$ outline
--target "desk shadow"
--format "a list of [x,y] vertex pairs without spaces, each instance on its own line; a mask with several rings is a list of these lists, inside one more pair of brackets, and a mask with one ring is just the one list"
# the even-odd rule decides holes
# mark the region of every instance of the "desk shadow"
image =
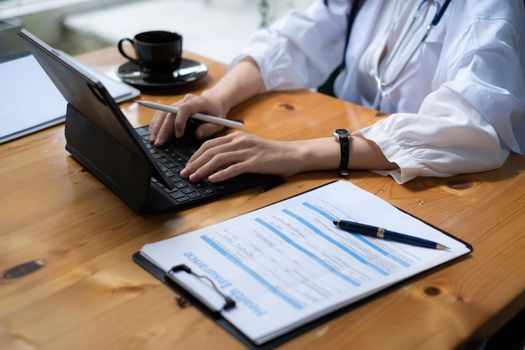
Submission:
[[412,192],[416,192],[425,191],[437,187],[447,187],[454,190],[463,190],[473,187],[475,183],[494,183],[506,181],[518,176],[525,171],[525,156],[514,154],[510,156],[501,168],[496,169],[483,172],[462,174],[449,177],[419,177],[401,186]]
[[[494,183],[506,181],[522,174],[525,170],[525,157],[514,154],[513,153],[501,168],[480,173],[463,174],[455,176],[443,178],[433,177],[423,177],[417,178],[401,186],[414,193],[426,191],[435,188],[439,187],[454,191],[468,190],[473,187],[478,183]],[[254,197],[278,187],[283,183],[298,182],[307,182],[312,181],[319,185],[339,180],[343,180],[352,182],[370,179],[372,180],[385,177],[368,171],[360,170],[358,171],[352,171],[350,177],[346,179],[341,178],[333,171],[321,171],[309,172],[297,175],[290,178],[279,179],[266,186],[261,186],[257,187]],[[166,239],[183,233],[180,229],[181,224],[180,220],[184,220],[189,211],[195,210],[201,206],[199,205],[195,207],[186,209],[179,212],[175,211],[157,214],[147,214],[141,215],[142,219],[149,225],[157,227],[155,236],[152,240],[157,240]],[[184,228],[183,232],[190,232],[201,227],[202,222],[198,222],[193,225]],[[303,190],[308,190],[310,186],[305,186]]]
[[[216,198],[209,201],[200,203],[180,210],[173,210],[161,213],[145,213],[140,215],[143,221],[149,225],[157,226],[155,230],[158,234],[156,234],[157,240],[165,239],[179,235],[183,233],[188,233],[208,225],[203,225],[202,220],[188,219],[196,223],[184,228],[182,232],[180,228],[181,220],[186,221],[191,212],[200,210],[204,207],[222,199],[244,193],[250,193],[251,199],[256,197],[277,187],[286,182],[286,179],[276,177],[263,184],[250,188],[240,192],[236,192],[225,196]],[[217,223],[227,220],[223,218],[217,218]],[[204,213],[204,219],[209,218]],[[238,215],[245,213],[241,211]],[[243,204],[239,205],[242,209]]]

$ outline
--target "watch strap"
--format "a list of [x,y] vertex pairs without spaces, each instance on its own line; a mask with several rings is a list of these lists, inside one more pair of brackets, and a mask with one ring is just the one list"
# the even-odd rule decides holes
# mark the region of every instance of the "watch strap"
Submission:
[[340,158],[339,173],[340,175],[345,177],[349,175],[348,166],[349,161],[350,145],[350,136],[345,136],[347,137],[340,137],[339,140],[340,148],[341,160]]

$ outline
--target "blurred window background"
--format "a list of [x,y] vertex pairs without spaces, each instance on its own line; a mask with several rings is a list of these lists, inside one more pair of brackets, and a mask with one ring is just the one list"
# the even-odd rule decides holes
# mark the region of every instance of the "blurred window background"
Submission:
[[312,0],[0,0],[0,56],[23,51],[23,46],[16,34],[20,28],[26,28],[51,45],[74,55],[109,46],[114,46],[120,38],[130,37],[139,32],[149,30],[166,30],[179,32],[184,38],[184,49],[212,58],[225,63],[229,62],[258,28],[268,25],[292,9],[305,9]]

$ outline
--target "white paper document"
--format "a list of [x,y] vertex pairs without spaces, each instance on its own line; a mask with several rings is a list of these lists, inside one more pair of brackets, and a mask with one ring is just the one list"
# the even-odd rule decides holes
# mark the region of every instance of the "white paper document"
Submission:
[[[198,274],[209,277],[224,294],[236,301],[236,308],[222,312],[222,316],[257,344],[263,343],[320,317],[372,294],[404,279],[470,252],[465,244],[399,210],[385,201],[347,182],[338,181],[289,199],[206,228],[156,243],[145,245],[141,251],[142,255],[164,271],[169,271],[174,265],[185,264]],[[418,247],[349,233],[335,227],[332,222],[337,219],[355,221],[439,242],[451,249],[445,251]],[[207,282],[183,271],[169,275],[178,283],[213,309],[219,310],[225,302]]]
[[[7,141],[64,121],[67,102],[33,56],[29,55],[24,57],[1,63],[0,64],[0,143]],[[111,95],[119,102],[138,96],[140,92],[136,89],[121,82],[116,81],[99,72],[82,66],[101,81]]]

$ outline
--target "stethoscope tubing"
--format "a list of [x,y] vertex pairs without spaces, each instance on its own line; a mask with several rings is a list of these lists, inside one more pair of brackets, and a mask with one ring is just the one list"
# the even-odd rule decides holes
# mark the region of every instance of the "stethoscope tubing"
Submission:
[[[394,83],[405,68],[421,45],[426,39],[431,31],[440,21],[449,5],[452,0],[446,0],[442,7],[440,5],[436,0],[422,0],[418,6],[416,12],[409,25],[402,37],[395,46],[394,51],[387,60],[384,65],[382,71],[374,75],[374,79],[376,80],[377,90],[372,107],[377,110],[380,106],[384,88],[389,86]],[[414,25],[421,14],[421,12],[425,3],[429,3],[428,10],[433,3],[436,7],[436,12],[431,22],[427,27],[425,32],[418,44],[412,51],[408,58],[396,75],[392,79],[390,82],[384,82],[384,74],[387,69],[400,49],[406,37]]]

